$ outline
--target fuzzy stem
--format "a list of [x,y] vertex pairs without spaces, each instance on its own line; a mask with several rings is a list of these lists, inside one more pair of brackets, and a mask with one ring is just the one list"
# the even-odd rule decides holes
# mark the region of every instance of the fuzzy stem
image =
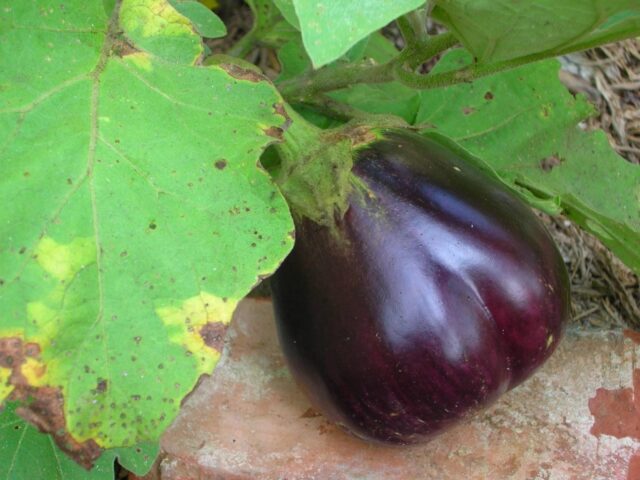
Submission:
[[418,42],[422,42],[426,41],[429,37],[427,29],[427,15],[426,8],[423,7],[412,11],[406,14],[404,17],[410,25],[413,31]]
[[403,69],[402,66],[397,66],[394,72],[397,80],[409,87],[416,89],[428,89],[437,88],[462,83],[468,83],[479,78],[515,68],[528,63],[532,63],[556,55],[542,54],[534,54],[528,56],[490,64],[475,64],[459,69],[446,72],[432,74],[422,75]]
[[300,77],[282,82],[278,87],[281,93],[289,102],[304,101],[320,93],[341,89],[360,83],[386,83],[394,80],[394,71],[397,66],[407,63],[411,66],[420,64],[456,44],[457,40],[453,34],[445,33],[434,37],[425,42],[421,42],[412,48],[405,49],[395,58],[383,64],[375,65],[368,62],[327,67],[314,71]]
[[396,21],[398,27],[406,45],[410,45],[415,44],[417,40],[417,36],[412,24],[406,15],[405,16],[399,17]]

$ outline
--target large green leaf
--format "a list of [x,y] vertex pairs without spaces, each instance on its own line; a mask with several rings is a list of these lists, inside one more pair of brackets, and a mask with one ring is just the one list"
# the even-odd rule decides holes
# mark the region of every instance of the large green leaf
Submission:
[[434,0],[433,16],[449,27],[479,62],[494,62],[512,59],[540,52],[547,52],[551,55],[569,51],[581,50],[598,44],[608,43],[640,34],[640,2],[636,0],[539,0],[534,2],[517,0]]
[[[491,167],[503,181],[518,191],[534,205],[556,213],[562,210],[583,227],[595,234],[636,272],[640,270],[640,168],[625,161],[611,149],[603,132],[583,132],[577,123],[593,113],[593,108],[581,97],[574,98],[558,80],[559,63],[553,59],[478,80],[470,84],[457,85],[444,89],[423,91],[416,123],[427,122],[436,126],[438,132],[454,140]],[[435,72],[462,67],[472,60],[464,51],[452,51],[437,66]]]
[[7,480],[44,479],[49,480],[114,480],[114,460],[118,458],[119,463],[138,475],[146,474],[158,453],[159,448],[157,444],[146,444],[128,448],[106,450],[92,469],[88,471],[67,457],[57,446],[50,436],[43,434],[15,413],[18,406],[15,402],[10,402],[0,413],[0,479]]
[[294,8],[298,18],[304,45],[316,69],[337,59],[343,55],[360,40],[386,25],[396,18],[421,6],[425,0],[399,0],[391,2],[384,0],[326,0],[322,2],[311,2],[307,0],[293,0]]
[[8,396],[23,401],[27,418],[55,434],[63,450],[88,465],[102,449],[133,445],[157,438],[176,415],[182,398],[191,391],[200,375],[210,373],[220,357],[223,334],[236,305],[260,278],[273,272],[292,245],[292,222],[285,202],[267,175],[257,164],[261,151],[280,136],[287,121],[281,98],[270,83],[256,73],[233,65],[199,66],[203,46],[190,23],[164,0],[122,0],[114,9],[109,1],[0,0],[0,202],[4,207],[0,215],[0,401]]

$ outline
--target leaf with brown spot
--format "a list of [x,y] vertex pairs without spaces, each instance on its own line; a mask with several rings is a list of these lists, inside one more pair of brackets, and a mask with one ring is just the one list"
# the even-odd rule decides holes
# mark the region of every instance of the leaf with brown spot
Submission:
[[283,129],[279,127],[272,126],[264,130],[265,134],[265,135],[269,136],[276,139],[276,140],[281,141],[283,140],[283,133],[284,133]]
[[564,160],[555,154],[541,160],[540,165],[541,169],[547,172],[551,171],[555,167],[561,164]]
[[216,169],[221,170],[225,169],[227,165],[227,161],[224,159],[220,159],[215,162],[214,165]]
[[[272,273],[294,244],[286,233],[294,227],[286,203],[258,162],[261,152],[275,139],[265,133],[284,126],[287,120],[273,109],[284,100],[268,80],[241,67],[199,66],[205,47],[188,19],[175,11],[166,0],[64,1],[23,2],[0,1],[1,20],[0,91],[0,137],[6,140],[0,149],[0,204],[13,206],[0,212],[0,267],[2,282],[0,301],[0,355],[1,395],[13,394],[21,403],[20,413],[54,435],[76,459],[88,464],[99,450],[156,440],[178,412],[178,405],[203,373],[211,373],[220,355],[198,333],[203,324],[228,321],[238,300],[248,293],[257,275]],[[226,307],[205,305],[204,298],[227,299]],[[223,174],[211,164],[222,158],[227,164]],[[146,371],[162,362],[162,375]],[[257,243],[252,229],[258,229],[264,237]],[[143,395],[150,400],[133,400],[131,395]],[[29,45],[29,55],[21,55],[24,45]],[[192,330],[185,328],[190,317]]]
[[143,444],[127,449],[118,449],[106,450],[89,471],[68,458],[53,442],[51,436],[40,432],[15,412],[19,408],[17,402],[8,402],[0,413],[0,479],[32,480],[114,480],[114,461],[117,457],[120,464],[137,475],[145,475],[151,467],[159,449],[156,444]]
[[251,69],[241,67],[235,64],[227,63],[223,63],[218,65],[232,77],[236,79],[241,80],[247,81],[255,83],[260,82],[268,82],[268,79],[263,75]]
[[205,344],[219,352],[222,352],[225,337],[227,329],[226,325],[219,322],[211,322],[204,325],[199,332]]

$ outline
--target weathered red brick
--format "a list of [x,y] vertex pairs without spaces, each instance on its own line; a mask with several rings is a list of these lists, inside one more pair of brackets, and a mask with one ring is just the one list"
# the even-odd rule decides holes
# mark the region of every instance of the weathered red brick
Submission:
[[[161,480],[315,479],[420,480],[635,480],[640,470],[636,454],[640,446],[624,426],[617,430],[619,438],[611,431],[595,427],[589,404],[599,390],[625,406],[626,422],[631,425],[640,420],[631,391],[637,345],[617,333],[592,335],[569,333],[558,351],[539,373],[503,398],[489,410],[425,445],[410,447],[389,447],[367,444],[344,433],[316,414],[290,377],[278,347],[269,301],[247,300],[241,304],[227,337],[224,357],[212,377],[205,379],[186,402],[180,415],[162,439],[164,457],[158,469]],[[609,411],[605,405],[604,412],[596,410],[595,426]]]

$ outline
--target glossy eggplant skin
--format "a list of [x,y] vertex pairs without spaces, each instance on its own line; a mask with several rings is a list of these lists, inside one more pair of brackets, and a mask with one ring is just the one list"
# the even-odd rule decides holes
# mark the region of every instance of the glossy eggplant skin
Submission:
[[532,211],[500,184],[432,139],[393,130],[358,152],[352,173],[364,187],[353,191],[346,214],[334,231],[305,219],[298,219],[295,248],[272,279],[272,290],[280,341],[291,372],[318,410],[359,437],[389,443],[407,444],[426,440],[493,401],[531,375],[550,356],[560,340],[569,311],[569,285],[567,271],[552,239]]

